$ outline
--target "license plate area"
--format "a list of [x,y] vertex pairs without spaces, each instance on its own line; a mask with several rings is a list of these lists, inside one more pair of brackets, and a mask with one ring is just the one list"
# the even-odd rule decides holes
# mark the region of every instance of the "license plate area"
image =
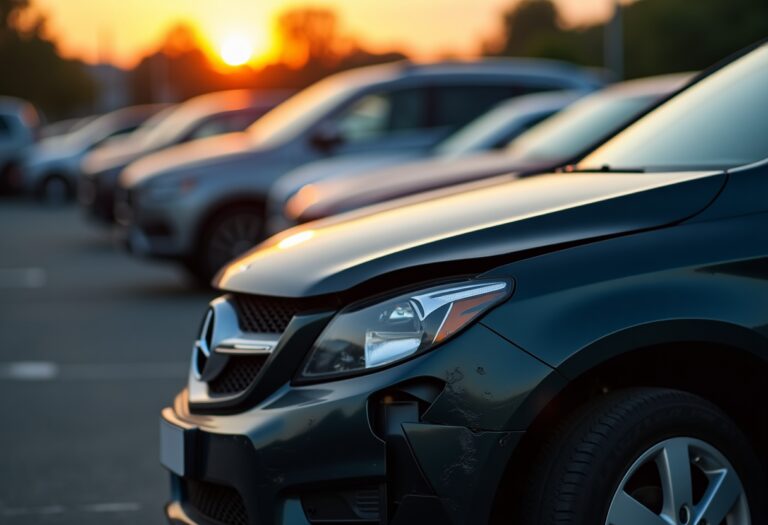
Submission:
[[186,476],[190,474],[190,459],[193,453],[195,436],[197,432],[195,428],[185,428],[172,423],[165,418],[161,418],[160,423],[160,460],[162,465],[178,476]]

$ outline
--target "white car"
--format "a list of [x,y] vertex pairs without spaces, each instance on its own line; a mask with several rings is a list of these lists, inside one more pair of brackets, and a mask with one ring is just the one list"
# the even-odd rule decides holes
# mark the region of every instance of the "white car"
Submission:
[[86,154],[114,137],[125,135],[135,130],[150,117],[168,106],[160,104],[151,104],[124,108],[98,117],[72,132],[42,140],[29,150],[22,167],[24,189],[46,201],[57,201],[68,200],[74,196],[78,175],[82,161]]
[[20,190],[22,185],[20,165],[25,150],[34,143],[40,122],[39,114],[32,104],[20,99],[8,97],[0,97],[0,191],[7,193],[12,193]]

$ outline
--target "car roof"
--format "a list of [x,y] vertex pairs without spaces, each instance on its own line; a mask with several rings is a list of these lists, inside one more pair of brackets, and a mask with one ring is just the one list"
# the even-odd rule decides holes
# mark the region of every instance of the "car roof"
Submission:
[[461,61],[422,62],[400,61],[386,64],[357,68],[332,75],[337,80],[361,85],[388,82],[404,79],[451,77],[461,80],[475,75],[503,80],[509,77],[539,79],[557,82],[564,86],[583,87],[587,88],[601,86],[603,82],[598,74],[592,70],[557,60],[525,58],[492,58]]
[[610,85],[599,92],[602,95],[615,95],[625,97],[632,97],[655,96],[671,93],[680,88],[681,88],[695,77],[696,72],[686,72],[682,73],[678,73],[654,76],[624,81]]
[[560,90],[556,91],[541,92],[523,95],[506,100],[491,108],[486,115],[497,112],[507,114],[513,116],[520,113],[525,114],[555,110],[565,107],[586,94],[582,91],[574,90]]
[[289,90],[262,90],[236,89],[213,92],[196,96],[182,102],[185,106],[207,114],[240,110],[255,107],[271,107],[288,97],[293,92]]
[[31,111],[36,114],[38,112],[31,103],[25,100],[19,98],[7,96],[0,96],[0,111],[4,114],[20,115]]

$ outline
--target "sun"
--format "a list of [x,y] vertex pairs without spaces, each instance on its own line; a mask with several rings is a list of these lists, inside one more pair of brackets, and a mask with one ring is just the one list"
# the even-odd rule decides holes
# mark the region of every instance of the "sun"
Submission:
[[228,34],[221,42],[219,49],[220,56],[224,63],[230,66],[235,67],[243,65],[249,62],[252,58],[254,54],[254,44],[243,34]]

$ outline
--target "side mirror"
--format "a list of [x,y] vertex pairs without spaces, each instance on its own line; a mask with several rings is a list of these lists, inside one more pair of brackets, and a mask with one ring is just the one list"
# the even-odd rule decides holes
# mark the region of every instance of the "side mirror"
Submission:
[[310,143],[317,149],[323,152],[329,152],[343,144],[344,140],[340,130],[334,123],[328,122],[320,124],[311,136]]

